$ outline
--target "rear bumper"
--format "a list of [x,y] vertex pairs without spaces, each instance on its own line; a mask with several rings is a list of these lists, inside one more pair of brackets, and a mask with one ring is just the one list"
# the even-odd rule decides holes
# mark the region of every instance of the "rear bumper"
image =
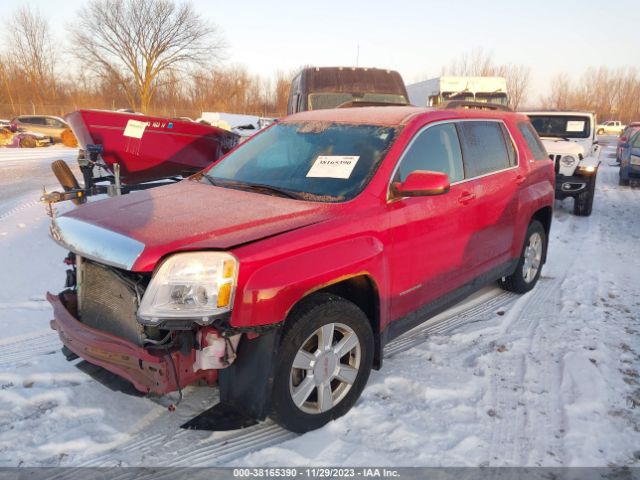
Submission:
[[[193,373],[193,366],[195,359],[195,352],[191,351],[189,355],[185,355],[179,351],[155,354],[133,343],[113,335],[88,326],[76,319],[66,306],[75,309],[75,294],[64,292],[59,295],[47,294],[47,299],[54,309],[54,318],[51,322],[51,328],[57,331],[63,344],[82,359],[99,366],[131,382],[141,392],[162,394],[177,390],[178,385],[183,387],[201,380],[211,385],[216,382],[218,374],[217,370],[201,370]],[[175,375],[169,357],[173,359],[176,371]]]

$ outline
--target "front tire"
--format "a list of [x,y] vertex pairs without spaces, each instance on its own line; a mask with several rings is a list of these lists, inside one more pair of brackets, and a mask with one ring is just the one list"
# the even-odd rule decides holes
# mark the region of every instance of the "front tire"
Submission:
[[546,233],[541,223],[536,220],[532,220],[527,230],[525,237],[525,243],[514,273],[500,280],[499,285],[506,290],[521,294],[528,292],[535,286],[540,276],[543,262],[546,255],[547,242]]
[[346,413],[355,404],[366,384],[373,364],[374,338],[369,318],[354,304],[338,296],[323,293],[312,296],[292,312],[283,335],[275,363],[275,370],[270,417],[277,423],[289,430],[300,433],[319,428]]
[[591,216],[592,210],[595,193],[596,175],[594,175],[590,180],[586,190],[575,197],[574,204],[574,214],[577,216]]

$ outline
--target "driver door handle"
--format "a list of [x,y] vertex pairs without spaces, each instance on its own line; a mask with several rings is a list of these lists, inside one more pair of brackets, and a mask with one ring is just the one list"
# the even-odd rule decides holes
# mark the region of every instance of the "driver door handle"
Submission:
[[519,185],[525,182],[526,178],[524,175],[518,174],[515,179],[515,183]]
[[461,196],[458,199],[459,202],[466,205],[467,204],[474,200],[477,196],[473,193],[467,192],[463,192]]

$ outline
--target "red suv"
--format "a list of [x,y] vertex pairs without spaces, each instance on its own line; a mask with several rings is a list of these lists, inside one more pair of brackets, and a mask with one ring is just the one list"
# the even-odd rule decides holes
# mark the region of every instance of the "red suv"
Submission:
[[380,369],[384,344],[493,281],[518,294],[534,288],[545,261],[554,194],[554,168],[526,115],[465,109],[432,110],[409,107],[366,107],[305,112],[285,118],[244,143],[208,169],[177,184],[90,203],[53,220],[51,235],[70,251],[67,290],[48,297],[56,314],[51,326],[58,331],[68,357],[76,355],[128,379],[142,392],[166,393],[196,382],[219,383],[221,401],[261,419],[269,416],[288,429],[299,432],[317,428],[347,412],[360,396],[372,368]]

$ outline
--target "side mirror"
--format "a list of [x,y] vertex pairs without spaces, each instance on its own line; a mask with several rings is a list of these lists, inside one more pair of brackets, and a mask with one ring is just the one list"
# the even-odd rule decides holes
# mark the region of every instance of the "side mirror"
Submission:
[[447,174],[441,172],[425,171],[414,171],[408,175],[404,182],[393,182],[391,188],[395,197],[407,197],[428,196],[444,194],[448,192],[450,188],[450,182]]

